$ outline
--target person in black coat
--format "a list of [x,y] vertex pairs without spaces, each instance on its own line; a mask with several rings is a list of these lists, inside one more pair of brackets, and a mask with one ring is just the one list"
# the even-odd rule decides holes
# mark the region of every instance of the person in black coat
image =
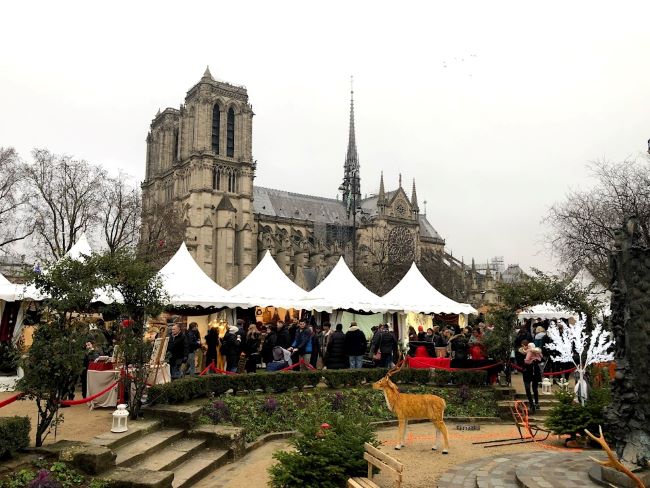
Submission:
[[241,348],[240,343],[237,339],[239,329],[235,326],[230,326],[227,332],[221,340],[221,347],[220,351],[226,362],[226,370],[230,372],[237,372]]
[[213,363],[216,367],[217,361],[217,349],[219,342],[219,337],[218,332],[216,328],[212,327],[208,331],[207,335],[205,337],[205,341],[207,349],[205,365],[206,367]]
[[349,367],[349,361],[345,352],[345,335],[342,331],[342,324],[337,324],[336,329],[330,336],[326,350],[325,364],[328,369],[344,369]]
[[349,357],[350,369],[357,369],[362,368],[363,362],[363,357],[366,352],[367,346],[367,340],[364,333],[357,326],[356,322],[351,322],[350,328],[345,335],[345,352]]
[[246,335],[246,338],[242,349],[246,356],[246,364],[245,368],[247,373],[255,373],[257,369],[257,366],[260,360],[260,334],[255,326],[251,325]]
[[277,341],[276,345],[284,349],[288,349],[292,344],[292,340],[284,322],[282,321],[278,321],[277,326]]
[[182,367],[182,365],[187,363],[189,350],[187,340],[185,334],[182,333],[179,324],[174,324],[171,330],[171,334],[168,346],[168,350],[170,370],[172,379],[176,379],[181,378],[184,374]]
[[378,351],[381,355],[381,358],[377,360],[377,367],[393,367],[393,359],[397,354],[397,341],[393,333],[389,329],[387,324],[383,324],[380,330],[380,332],[375,335],[372,341],[371,350],[371,354],[375,355]]
[[268,332],[265,337],[263,342],[261,354],[262,354],[262,361],[267,364],[273,361],[273,350],[277,343],[278,335],[277,330],[277,326],[271,323],[269,326]]

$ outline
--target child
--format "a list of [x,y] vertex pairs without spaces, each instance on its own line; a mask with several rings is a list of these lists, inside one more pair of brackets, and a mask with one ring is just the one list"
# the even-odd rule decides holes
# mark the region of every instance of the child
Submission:
[[536,346],[534,342],[529,342],[525,349],[525,354],[526,356],[524,361],[528,366],[534,362],[541,362],[543,358],[542,354],[542,350]]

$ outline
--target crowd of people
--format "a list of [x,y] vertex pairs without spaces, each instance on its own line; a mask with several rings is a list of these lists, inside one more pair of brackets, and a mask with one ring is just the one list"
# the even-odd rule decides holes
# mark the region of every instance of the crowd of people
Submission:
[[423,326],[418,326],[418,333],[413,327],[409,327],[409,356],[425,355],[433,357],[445,356],[461,360],[472,359],[477,360],[486,359],[487,355],[483,343],[484,336],[490,333],[493,328],[480,321],[475,327],[469,326],[462,328],[457,324],[439,325],[428,328],[425,333]]
[[199,374],[197,366],[217,365],[221,357],[225,371],[254,373],[259,370],[278,371],[299,363],[301,370],[311,367],[319,369],[331,369],[362,368],[366,360],[380,367],[391,367],[397,355],[398,341],[386,323],[373,327],[369,338],[353,321],[344,332],[343,324],[310,325],[306,320],[295,319],[288,325],[282,320],[265,325],[259,322],[250,324],[239,318],[235,325],[225,326],[221,332],[218,327],[210,327],[202,342],[196,322],[192,322],[186,327],[181,321],[171,326],[167,357],[173,379]]

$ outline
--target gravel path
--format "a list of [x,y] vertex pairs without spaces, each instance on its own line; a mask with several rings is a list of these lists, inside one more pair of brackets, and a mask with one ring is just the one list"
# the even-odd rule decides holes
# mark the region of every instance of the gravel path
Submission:
[[[86,441],[95,436],[109,431],[111,427],[113,409],[103,409],[89,410],[87,405],[83,404],[65,408],[60,410],[64,417],[63,422],[57,427],[57,435],[56,439],[53,432],[45,439],[45,445],[62,439],[81,441]],[[30,442],[34,445],[35,428],[37,421],[37,408],[34,401],[26,400],[18,400],[0,409],[0,416],[4,417],[17,415],[30,417],[31,425]],[[13,392],[0,392],[0,401],[15,395]],[[82,394],[78,391],[74,399],[80,399]]]

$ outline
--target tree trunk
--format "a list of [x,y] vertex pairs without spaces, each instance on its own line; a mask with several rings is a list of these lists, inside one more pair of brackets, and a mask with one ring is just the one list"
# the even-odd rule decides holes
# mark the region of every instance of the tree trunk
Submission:
[[634,231],[629,224],[628,229],[617,236],[616,248],[610,259],[612,299],[612,312],[611,321],[616,343],[616,371],[612,387],[612,402],[606,413],[608,429],[615,441],[615,448],[619,458],[645,467],[650,459],[650,385],[650,304],[650,249],[640,245],[634,235]]

